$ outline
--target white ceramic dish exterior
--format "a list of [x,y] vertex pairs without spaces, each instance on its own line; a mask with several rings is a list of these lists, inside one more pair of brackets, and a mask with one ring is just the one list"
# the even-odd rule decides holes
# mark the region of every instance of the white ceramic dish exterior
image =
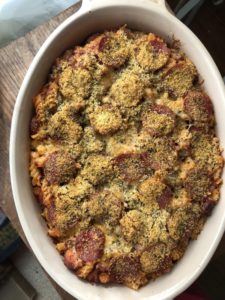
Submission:
[[62,259],[56,250],[53,243],[46,233],[46,226],[40,214],[40,209],[34,198],[28,171],[29,157],[29,124],[33,110],[32,97],[37,93],[44,82],[51,66],[57,56],[70,47],[83,41],[89,34],[126,24],[131,28],[144,31],[152,31],[166,38],[174,36],[181,41],[183,50],[193,61],[204,80],[205,89],[213,101],[218,126],[217,131],[223,148],[225,148],[225,127],[224,123],[225,105],[225,94],[223,81],[214,62],[202,44],[190,30],[166,10],[163,0],[158,1],[148,0],[123,0],[86,0],[79,11],[64,22],[50,35],[39,51],[32,63],[23,82],[15,105],[11,129],[10,148],[10,168],[12,188],[17,212],[26,237],[34,253],[41,264],[53,279],[69,293],[80,300],[122,300],[126,299],[133,300],[147,299],[156,300],[171,299],[187,288],[201,273],[211,258],[223,234],[225,226],[225,186],[222,186],[220,202],[214,210],[212,215],[207,222],[197,241],[191,243],[182,259],[174,268],[172,272],[164,276],[142,288],[137,292],[121,286],[113,286],[107,287],[92,285],[80,280],[64,266]]

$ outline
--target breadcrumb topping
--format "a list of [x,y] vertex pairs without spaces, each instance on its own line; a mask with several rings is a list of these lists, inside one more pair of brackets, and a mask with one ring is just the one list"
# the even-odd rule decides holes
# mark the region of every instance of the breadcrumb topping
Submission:
[[101,134],[105,134],[112,133],[116,131],[121,127],[122,123],[122,118],[119,111],[116,107],[112,107],[108,105],[104,105],[104,106],[97,107],[94,112],[90,115],[90,120],[91,124],[95,130]]
[[91,36],[83,46],[77,46],[57,58],[47,82],[34,98],[35,113],[30,124],[31,143],[30,172],[35,197],[41,206],[42,214],[48,226],[47,232],[52,237],[57,249],[64,258],[64,264],[79,277],[95,283],[119,283],[136,290],[151,280],[171,271],[174,263],[182,257],[191,239],[196,239],[220,198],[221,176],[224,162],[220,145],[215,129],[215,118],[211,99],[203,90],[199,81],[197,69],[181,50],[177,43],[168,43],[156,34],[132,31],[124,26],[116,30],[108,31]]
[[144,91],[144,84],[140,79],[140,77],[136,73],[129,70],[127,70],[127,71],[121,74],[121,75],[112,86],[109,93],[109,100],[112,105],[115,105],[123,108],[123,107],[127,108],[134,107],[139,103],[143,95]]

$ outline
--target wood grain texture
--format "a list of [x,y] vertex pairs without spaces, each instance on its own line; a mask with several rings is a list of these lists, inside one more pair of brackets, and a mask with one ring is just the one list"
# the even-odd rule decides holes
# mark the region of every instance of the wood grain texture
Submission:
[[52,31],[64,20],[78,10],[80,4],[78,3],[65,11],[48,22],[45,23],[35,29],[26,35],[13,42],[4,48],[0,49],[0,153],[1,157],[0,174],[0,189],[1,193],[0,200],[0,205],[15,227],[24,240],[24,236],[18,220],[14,206],[11,189],[9,175],[9,166],[8,162],[9,156],[8,150],[11,120],[13,109],[17,95],[23,79],[30,64],[35,55],[43,43]]
[[[73,6],[56,17],[33,30],[25,36],[20,38],[4,48],[0,49],[0,155],[1,159],[0,170],[0,206],[9,218],[23,240],[26,242],[25,236],[19,223],[14,204],[10,184],[9,175],[8,152],[9,139],[11,119],[14,105],[20,86],[27,70],[33,58],[42,44],[52,31],[63,21],[69,16],[76,12],[80,6],[80,3]],[[225,252],[225,236],[224,236],[214,257],[218,257]],[[63,299],[74,299],[55,284],[57,290]]]

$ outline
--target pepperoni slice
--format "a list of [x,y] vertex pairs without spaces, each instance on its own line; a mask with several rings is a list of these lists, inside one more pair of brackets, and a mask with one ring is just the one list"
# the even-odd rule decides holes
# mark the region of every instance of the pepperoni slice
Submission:
[[193,64],[189,61],[184,61],[186,62],[181,62],[170,68],[167,73],[163,81],[163,86],[166,91],[174,98],[182,96],[193,86],[193,83],[197,76],[197,72]]
[[175,116],[171,109],[170,110],[167,106],[161,105],[154,105],[150,107],[148,111],[143,114],[142,121],[143,127],[152,135],[158,136],[165,135],[169,134],[174,128],[175,124]]
[[39,129],[39,125],[40,125],[38,120],[36,116],[34,116],[31,121],[30,126],[30,131],[31,135],[33,135],[37,133]]
[[100,52],[104,51],[104,50],[107,46],[108,43],[109,45],[109,37],[105,36],[104,36],[100,39],[99,46],[99,51],[102,51]]
[[128,56],[128,48],[126,47],[125,38],[121,33],[123,33],[118,31],[112,35],[105,35],[101,37],[99,44],[99,50],[98,55],[101,61],[107,66],[117,68],[124,64]]
[[119,172],[120,175],[123,180],[129,183],[131,183],[137,181],[147,172],[150,167],[150,158],[148,154],[146,153],[139,154],[135,153],[125,153],[118,156],[114,159],[114,164]]
[[212,103],[210,99],[205,93],[198,91],[190,91],[184,98],[184,110],[191,119],[197,122],[201,122],[206,123],[213,119],[213,107]]
[[156,52],[167,54],[169,54],[170,51],[169,50],[166,44],[167,43],[165,43],[161,41],[156,39],[157,40],[154,40],[150,41],[150,43],[152,47],[155,51]]
[[162,191],[161,195],[158,196],[156,200],[158,203],[160,208],[165,209],[170,202],[170,201],[172,197],[172,192],[170,188],[171,187],[166,186],[166,188]]
[[211,199],[207,197],[202,204],[202,208],[201,206],[203,214],[203,215],[207,217],[211,215],[212,212],[214,207],[215,207],[216,203],[216,202]]
[[139,257],[132,254],[127,255],[121,255],[114,257],[109,258],[106,260],[102,261],[96,265],[94,270],[90,273],[87,278],[89,281],[97,283],[100,282],[105,284],[110,282],[113,283],[122,283],[131,288],[137,290],[140,286],[144,285],[147,281],[145,274],[142,271]]
[[131,255],[121,255],[121,256],[113,258],[111,265],[109,269],[109,273],[112,281],[118,283],[124,283],[130,280],[136,281],[134,279],[138,277],[141,270],[141,266],[139,257]]
[[51,117],[51,119],[49,123],[48,133],[52,140],[53,139],[55,142],[60,143],[75,143],[79,142],[82,136],[83,132],[83,130],[79,123],[70,116],[71,112],[66,114],[63,110],[59,111]]
[[209,127],[207,126],[200,126],[198,125],[202,125],[198,123],[198,124],[193,125],[189,130],[192,134],[192,142],[194,142],[198,140],[201,136],[201,135],[205,135],[204,136],[208,134],[209,132]]
[[103,254],[105,239],[103,232],[100,229],[93,227],[83,231],[76,237],[75,242],[75,246],[76,252],[78,256],[82,261],[86,262],[90,262],[95,260],[101,257]]
[[148,36],[146,40],[144,42],[142,38],[139,46],[135,50],[136,57],[137,61],[141,67],[147,71],[155,71],[163,67],[167,62],[169,58],[170,54],[170,52],[167,46],[164,42],[159,39],[155,38],[155,39],[149,41]]
[[151,107],[151,110],[158,113],[159,114],[164,114],[170,116],[171,118],[175,118],[175,116],[172,110],[168,107],[164,105],[161,105],[157,104],[159,105],[155,105]]
[[60,151],[56,151],[50,154],[49,154],[46,160],[44,167],[44,173],[47,180],[50,184],[60,184],[67,183],[77,172],[76,162],[74,156],[68,153],[69,152]]

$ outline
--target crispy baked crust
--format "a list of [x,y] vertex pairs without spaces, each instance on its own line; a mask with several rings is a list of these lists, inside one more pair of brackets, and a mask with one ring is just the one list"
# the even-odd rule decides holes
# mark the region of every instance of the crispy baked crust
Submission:
[[182,257],[191,239],[196,239],[203,227],[205,221],[218,201],[223,163],[219,141],[215,133],[215,120],[211,101],[199,84],[197,71],[194,65],[177,46],[168,44],[161,38],[152,33],[145,33],[130,31],[125,26],[115,31],[109,31],[91,36],[83,46],[69,50],[61,57],[57,58],[50,74],[49,80],[34,99],[35,114],[30,124],[31,144],[30,173],[35,195],[42,209],[42,214],[48,224],[48,234],[52,237],[57,249],[64,257],[64,264],[78,276],[91,282],[106,284],[111,283],[123,284],[133,289],[138,289],[149,281],[171,270],[175,262]]

